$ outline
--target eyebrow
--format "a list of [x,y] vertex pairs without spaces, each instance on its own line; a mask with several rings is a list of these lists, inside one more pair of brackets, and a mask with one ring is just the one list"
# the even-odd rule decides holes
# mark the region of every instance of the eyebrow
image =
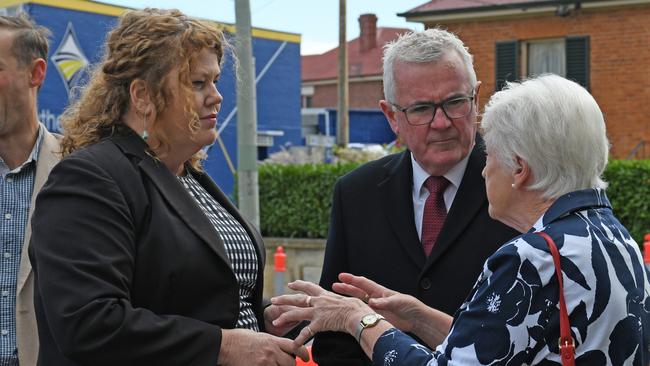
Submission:
[[426,105],[443,103],[448,101],[460,98],[470,97],[471,93],[465,94],[467,93],[463,93],[457,92],[442,100],[438,102],[430,100],[419,100],[412,103],[408,106]]

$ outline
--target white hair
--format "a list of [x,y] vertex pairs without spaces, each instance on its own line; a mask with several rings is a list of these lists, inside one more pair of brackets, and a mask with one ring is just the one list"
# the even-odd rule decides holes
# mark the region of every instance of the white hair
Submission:
[[528,162],[535,180],[527,189],[540,190],[544,198],[556,198],[564,194],[577,190],[591,188],[606,188],[607,184],[600,178],[607,164],[609,147],[603,115],[594,98],[580,85],[556,75],[547,74],[518,83],[508,83],[505,89],[494,94],[486,106],[481,125],[483,131],[485,144],[490,154],[506,167],[514,171],[517,167],[516,156]]
[[460,39],[454,34],[448,31],[438,28],[433,28],[422,31],[405,33],[401,35],[395,40],[384,45],[383,60],[383,79],[384,95],[386,99],[391,102],[395,102],[395,89],[394,66],[396,61],[405,62],[427,63],[439,61],[443,57],[450,52],[455,51],[459,54],[467,70],[467,75],[473,87],[477,84],[477,78],[473,66],[473,57]]

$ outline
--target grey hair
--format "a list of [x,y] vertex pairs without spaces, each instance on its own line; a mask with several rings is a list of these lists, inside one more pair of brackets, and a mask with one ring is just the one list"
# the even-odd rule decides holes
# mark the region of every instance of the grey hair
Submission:
[[473,87],[477,84],[477,78],[473,66],[473,58],[464,44],[456,35],[448,31],[438,28],[433,28],[422,31],[405,33],[401,35],[395,40],[386,44],[383,53],[383,78],[384,96],[388,101],[395,102],[395,91],[394,66],[396,61],[422,63],[435,62],[439,60],[451,51],[456,51],[461,58],[467,70],[467,74]]
[[607,183],[600,179],[608,161],[609,144],[606,134],[606,127],[602,112],[593,97],[580,85],[556,75],[547,74],[518,83],[508,83],[505,89],[494,94],[486,106],[481,125],[487,150],[504,166],[514,171],[517,167],[516,156],[528,162],[535,179],[528,189],[541,191],[544,198],[557,198],[562,195],[576,190],[592,188],[607,188]]

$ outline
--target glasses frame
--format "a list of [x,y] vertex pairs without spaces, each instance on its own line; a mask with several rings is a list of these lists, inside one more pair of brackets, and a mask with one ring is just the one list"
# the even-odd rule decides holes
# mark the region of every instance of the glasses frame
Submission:
[[[391,102],[389,103],[398,111],[404,113],[407,123],[413,126],[419,126],[426,125],[430,124],[434,120],[437,113],[438,109],[442,110],[444,115],[450,120],[458,119],[466,117],[471,113],[474,107],[474,102],[476,95],[473,90],[470,95],[450,98],[439,103],[427,102],[429,103],[417,103],[406,107],[402,107],[395,103]],[[429,106],[433,107],[433,113],[432,118],[428,122],[424,123],[415,124],[410,121],[409,122],[407,110],[417,106]],[[448,103],[455,101],[461,100],[464,99],[469,100],[471,103],[470,108],[466,114],[462,116],[456,117],[450,117],[447,113],[445,106]]]

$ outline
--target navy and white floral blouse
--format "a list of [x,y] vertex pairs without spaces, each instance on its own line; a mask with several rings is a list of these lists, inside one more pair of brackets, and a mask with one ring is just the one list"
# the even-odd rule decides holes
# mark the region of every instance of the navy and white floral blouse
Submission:
[[409,336],[395,329],[388,330],[378,340],[373,351],[373,365],[561,365],[557,341],[559,337],[558,284],[551,255],[544,239],[532,232],[543,231],[552,237],[560,251],[565,293],[572,333],[576,343],[576,365],[629,365],[648,366],[650,362],[650,291],[649,276],[644,267],[638,245],[615,217],[604,191],[589,189],[566,194],[558,199],[536,223],[529,232],[513,239],[504,245],[488,259],[471,293],[456,315],[449,336],[433,351],[419,344]]

